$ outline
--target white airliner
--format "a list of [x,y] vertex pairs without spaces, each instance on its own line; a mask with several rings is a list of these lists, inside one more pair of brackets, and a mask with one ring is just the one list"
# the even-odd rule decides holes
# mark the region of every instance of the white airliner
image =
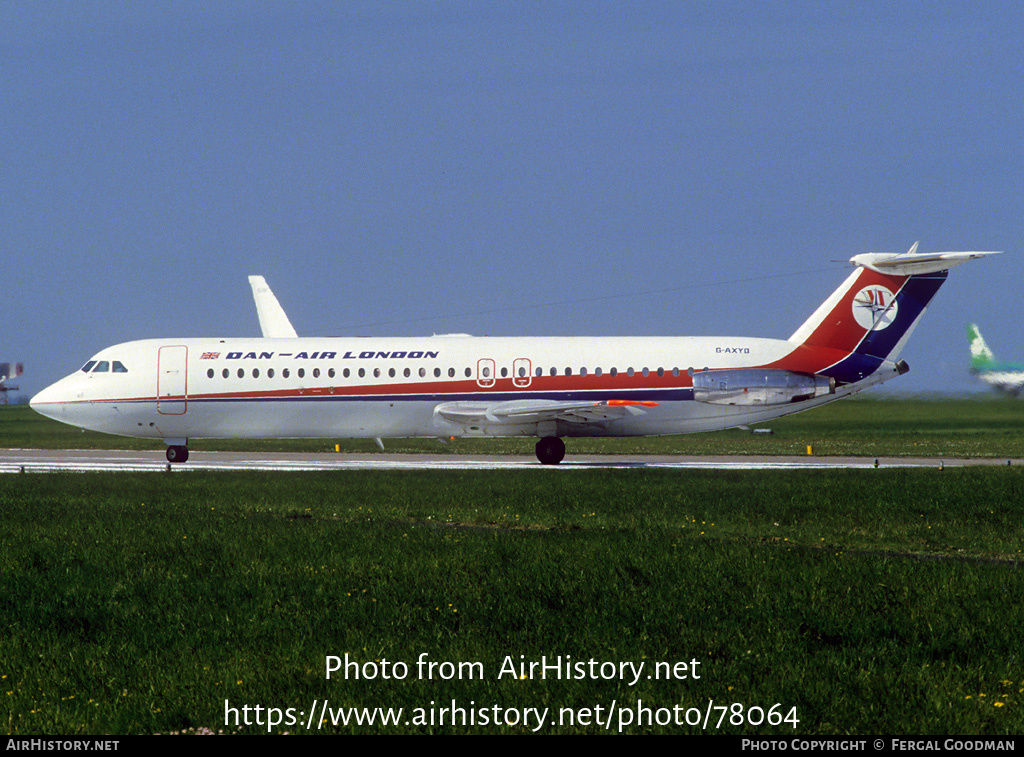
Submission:
[[906,372],[907,364],[896,357],[950,268],[991,252],[916,253],[916,243],[907,254],[871,253],[851,257],[855,270],[788,340],[736,337],[578,337],[508,338],[459,335],[410,338],[299,338],[262,277],[250,277],[265,338],[198,338],[134,341],[103,349],[76,372],[38,393],[30,403],[41,414],[79,427],[119,435],[163,439],[169,462],[187,461],[189,438],[536,437],[536,456],[544,464],[558,464],[566,454],[562,437],[659,435],[724,429],[767,420],[824,404]]

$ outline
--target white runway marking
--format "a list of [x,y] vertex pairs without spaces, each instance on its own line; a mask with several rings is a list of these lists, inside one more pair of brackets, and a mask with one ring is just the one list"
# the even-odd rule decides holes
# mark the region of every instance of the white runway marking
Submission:
[[1021,465],[1024,461],[999,459],[855,458],[735,456],[731,457],[583,455],[568,458],[558,466],[546,466],[527,456],[452,456],[421,454],[246,453],[234,452],[192,452],[190,462],[169,465],[160,451],[139,452],[100,450],[0,450],[0,473],[93,472],[234,471],[443,470],[523,470],[576,471],[598,469],[708,469],[731,470],[793,470],[961,467],[971,465]]

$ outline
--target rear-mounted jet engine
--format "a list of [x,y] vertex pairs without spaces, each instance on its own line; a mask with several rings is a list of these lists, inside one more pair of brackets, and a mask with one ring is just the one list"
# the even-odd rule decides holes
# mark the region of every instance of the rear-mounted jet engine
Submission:
[[742,406],[777,405],[803,401],[828,394],[834,394],[836,389],[835,378],[801,373],[779,369],[732,369],[728,370],[706,370],[693,373],[694,400],[707,403]]

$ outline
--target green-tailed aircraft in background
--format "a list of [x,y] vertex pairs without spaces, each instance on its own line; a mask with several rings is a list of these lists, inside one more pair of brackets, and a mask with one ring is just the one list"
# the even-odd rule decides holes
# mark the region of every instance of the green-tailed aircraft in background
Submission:
[[980,379],[994,388],[1007,393],[1014,397],[1019,396],[1024,385],[1024,364],[998,362],[984,340],[975,324],[971,323],[967,327],[971,357],[971,372]]

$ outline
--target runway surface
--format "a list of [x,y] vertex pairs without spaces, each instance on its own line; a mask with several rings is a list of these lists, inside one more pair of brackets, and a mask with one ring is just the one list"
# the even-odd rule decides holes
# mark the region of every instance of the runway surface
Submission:
[[542,466],[533,456],[481,455],[391,454],[215,452],[192,452],[189,462],[170,465],[161,451],[66,450],[0,449],[0,473],[131,471],[139,472],[220,470],[227,471],[426,470],[496,470],[529,469],[553,471],[575,471],[591,469],[712,469],[760,470],[862,468],[939,468],[984,465],[1023,465],[1024,459],[955,459],[888,457],[883,458],[791,456],[657,456],[581,455],[569,456],[558,466]]

